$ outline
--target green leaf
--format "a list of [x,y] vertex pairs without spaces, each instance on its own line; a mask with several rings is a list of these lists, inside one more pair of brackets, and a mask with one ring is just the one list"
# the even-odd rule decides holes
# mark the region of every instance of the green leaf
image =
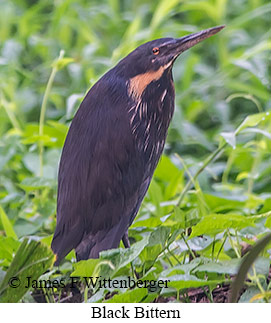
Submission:
[[57,70],[57,71],[63,68],[67,65],[75,61],[74,60],[73,58],[66,57],[62,57],[64,56],[64,52],[65,51],[61,50],[59,58],[54,61],[52,65],[53,68],[54,66]]
[[166,0],[160,0],[160,1],[156,9],[152,18],[151,24],[151,28],[154,29],[158,27],[158,26],[162,21],[162,20],[166,18],[171,10],[179,3],[179,0],[170,0],[164,1]]
[[[40,242],[32,240],[25,239],[17,251],[15,256],[7,271],[5,276],[0,287],[0,301],[14,303],[19,301],[28,290],[27,283],[27,277],[31,277],[31,280],[37,280],[46,270],[52,266],[55,257],[50,248]],[[17,284],[17,288],[12,288],[10,284]]]
[[169,227],[161,226],[157,228],[156,229],[156,230],[152,232],[149,238],[149,241],[148,246],[153,246],[159,244],[160,244],[163,246],[164,246],[169,236],[170,231],[171,231]]
[[110,275],[114,275],[119,270],[132,262],[135,258],[139,256],[139,255],[147,244],[148,244],[149,239],[149,235],[145,235],[143,239],[138,242],[134,243],[129,249],[117,248],[119,249],[114,249],[103,251],[100,254],[100,259],[105,261],[106,260],[113,264],[114,269],[107,265],[102,265],[101,268],[100,274],[104,277],[109,277]]
[[122,294],[117,294],[115,295],[107,301],[104,303],[137,303],[141,302],[144,297],[147,296],[148,292],[148,289],[146,288],[134,288],[136,289],[126,291]]
[[198,236],[204,234],[210,235],[214,235],[225,230],[229,228],[240,229],[249,226],[254,226],[254,222],[256,219],[252,217],[246,217],[242,215],[231,213],[225,214],[211,214],[204,217],[202,219],[197,225],[192,228],[192,232],[190,238]]
[[260,113],[247,116],[245,119],[237,129],[235,132],[235,134],[239,134],[241,131],[249,127],[253,127],[257,126],[260,122],[265,121],[265,120],[270,118],[271,116],[270,112],[263,112],[265,113]]
[[171,281],[167,283],[169,287],[172,287],[177,289],[196,288],[203,286],[209,286],[214,287],[217,285],[228,281],[228,280],[224,278],[213,280],[209,280],[199,279],[195,276],[187,274],[182,274],[184,275],[178,275],[167,277]]
[[37,177],[28,177],[30,178],[25,178],[19,185],[23,190],[27,191],[31,191],[44,188],[53,188],[56,184],[55,180],[47,179],[49,178]]
[[235,275],[237,274],[240,263],[240,259],[233,259],[229,260],[221,262],[211,262],[201,265],[194,270],[196,272],[206,272],[211,273],[224,274]]
[[138,221],[135,220],[135,221],[131,226],[130,228],[145,227],[150,228],[157,227],[162,224],[162,222],[159,218],[155,217],[156,218],[152,217],[149,218],[144,220],[140,220],[140,217]]
[[20,246],[20,242],[18,240],[11,237],[0,236],[0,259],[3,260],[2,265],[9,266],[9,263],[12,261],[13,257],[14,254],[19,247]]
[[238,302],[239,303],[249,303],[252,298],[256,295],[259,294],[259,289],[255,286],[250,286],[250,288],[249,286],[241,296]]
[[248,172],[241,172],[241,174],[240,172],[236,178],[237,183],[238,182],[244,179],[250,178],[254,178],[251,176],[252,174]]
[[[182,7],[182,10],[186,11],[193,10],[198,10],[208,16],[208,19],[210,19],[214,21],[218,21],[220,17],[217,15],[219,14],[218,5],[217,7],[214,3],[210,3],[207,1],[188,1],[184,3]],[[221,1],[217,2],[220,3],[221,3]]]
[[145,264],[146,269],[149,265],[152,266],[154,261],[163,250],[168,239],[171,229],[165,226],[161,226],[157,228],[150,234],[149,241],[145,248],[144,248],[140,254],[140,258]]
[[[199,266],[192,271],[194,272],[204,272],[222,274],[237,275],[241,263],[241,259],[237,258],[239,259],[233,259],[220,262],[210,262]],[[255,269],[258,275],[268,275],[270,264],[270,263],[269,259],[263,257],[259,257],[255,262]]]
[[230,196],[210,194],[204,194],[204,199],[208,206],[212,212],[219,212],[227,210],[241,210],[244,206],[246,201],[246,197],[238,196],[234,195]]
[[266,138],[271,139],[271,133],[267,131],[261,129],[255,128],[248,128],[244,130],[243,129],[242,133],[257,133],[261,134],[266,137]]
[[33,234],[37,232],[42,225],[41,219],[40,217],[35,220],[37,221],[31,221],[27,219],[22,218],[18,218],[14,225],[14,229],[18,236],[19,237],[21,237]]
[[46,125],[44,125],[43,130],[43,135],[39,135],[39,125],[37,124],[28,124],[25,128],[23,135],[22,143],[26,145],[31,144],[39,143],[42,142],[44,146],[51,147],[62,148],[64,143],[65,138],[68,130],[68,128],[66,125],[52,121],[48,121]]
[[90,259],[86,260],[83,260],[76,263],[74,265],[75,270],[71,273],[71,276],[87,277],[91,277],[96,276],[95,270],[96,272],[97,270],[97,265],[102,262],[101,261],[100,259]]
[[7,237],[11,237],[15,239],[17,239],[17,236],[14,230],[13,229],[12,225],[9,219],[1,205],[0,206],[0,216],[1,220],[5,233]]
[[174,178],[178,177],[181,172],[182,174],[182,171],[178,169],[168,156],[167,156],[163,154],[160,161],[159,162],[154,174],[154,177],[167,182]]
[[148,190],[148,194],[151,200],[152,204],[153,204],[156,206],[155,215],[158,217],[160,217],[164,215],[161,208],[160,204],[163,200],[163,193],[161,187],[155,179],[153,178],[151,182],[150,186]]
[[233,132],[222,132],[220,135],[224,138],[227,143],[231,145],[235,150],[236,147],[236,140],[235,133]]

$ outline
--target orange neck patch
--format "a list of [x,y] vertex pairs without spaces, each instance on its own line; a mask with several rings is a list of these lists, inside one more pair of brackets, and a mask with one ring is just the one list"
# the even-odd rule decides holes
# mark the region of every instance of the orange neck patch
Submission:
[[156,71],[152,71],[137,75],[129,80],[129,87],[128,91],[129,95],[134,96],[135,98],[139,98],[143,95],[142,94],[148,85],[153,81],[155,81],[159,79],[162,75],[165,69],[164,65],[163,67],[161,67],[157,70]]

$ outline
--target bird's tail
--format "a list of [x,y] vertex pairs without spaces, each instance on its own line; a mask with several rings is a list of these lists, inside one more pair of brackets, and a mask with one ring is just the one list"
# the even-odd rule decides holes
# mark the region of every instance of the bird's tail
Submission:
[[76,248],[76,253],[77,261],[81,260],[85,260],[91,258],[99,258],[99,252],[110,249],[118,248],[121,240],[128,228],[128,223],[124,227],[124,223],[120,223],[112,228],[108,232],[100,231],[95,234],[96,235],[90,234],[86,235],[79,244]]
[[83,233],[82,231],[77,229],[76,227],[68,232],[65,232],[65,231],[61,225],[57,225],[55,233],[51,244],[51,248],[55,254],[57,259],[53,265],[58,266],[63,258],[73,249],[76,248],[82,239]]

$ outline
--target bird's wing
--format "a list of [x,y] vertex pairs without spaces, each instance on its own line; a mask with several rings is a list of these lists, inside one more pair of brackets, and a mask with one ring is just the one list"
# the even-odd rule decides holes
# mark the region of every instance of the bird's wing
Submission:
[[88,236],[89,246],[103,240],[107,234],[112,236],[111,241],[107,241],[107,248],[117,247],[120,240],[130,224],[131,212],[138,209],[146,190],[146,188],[142,197],[142,185],[144,181],[144,162],[135,146],[126,109],[128,102],[125,93],[117,93],[105,87],[104,83],[98,82],[90,91],[82,103],[72,123],[65,142],[60,163],[59,174],[57,213],[57,225],[52,244],[52,248],[58,257],[58,262],[71,250],[77,247],[80,242]]

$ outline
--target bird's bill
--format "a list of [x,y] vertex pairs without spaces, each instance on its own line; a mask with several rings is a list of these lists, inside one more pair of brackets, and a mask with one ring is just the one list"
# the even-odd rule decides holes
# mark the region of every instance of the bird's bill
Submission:
[[221,26],[219,26],[200,31],[201,32],[194,33],[187,36],[185,36],[176,40],[175,46],[174,50],[176,51],[176,55],[178,55],[197,44],[198,43],[208,38],[217,33],[225,27],[225,25]]

